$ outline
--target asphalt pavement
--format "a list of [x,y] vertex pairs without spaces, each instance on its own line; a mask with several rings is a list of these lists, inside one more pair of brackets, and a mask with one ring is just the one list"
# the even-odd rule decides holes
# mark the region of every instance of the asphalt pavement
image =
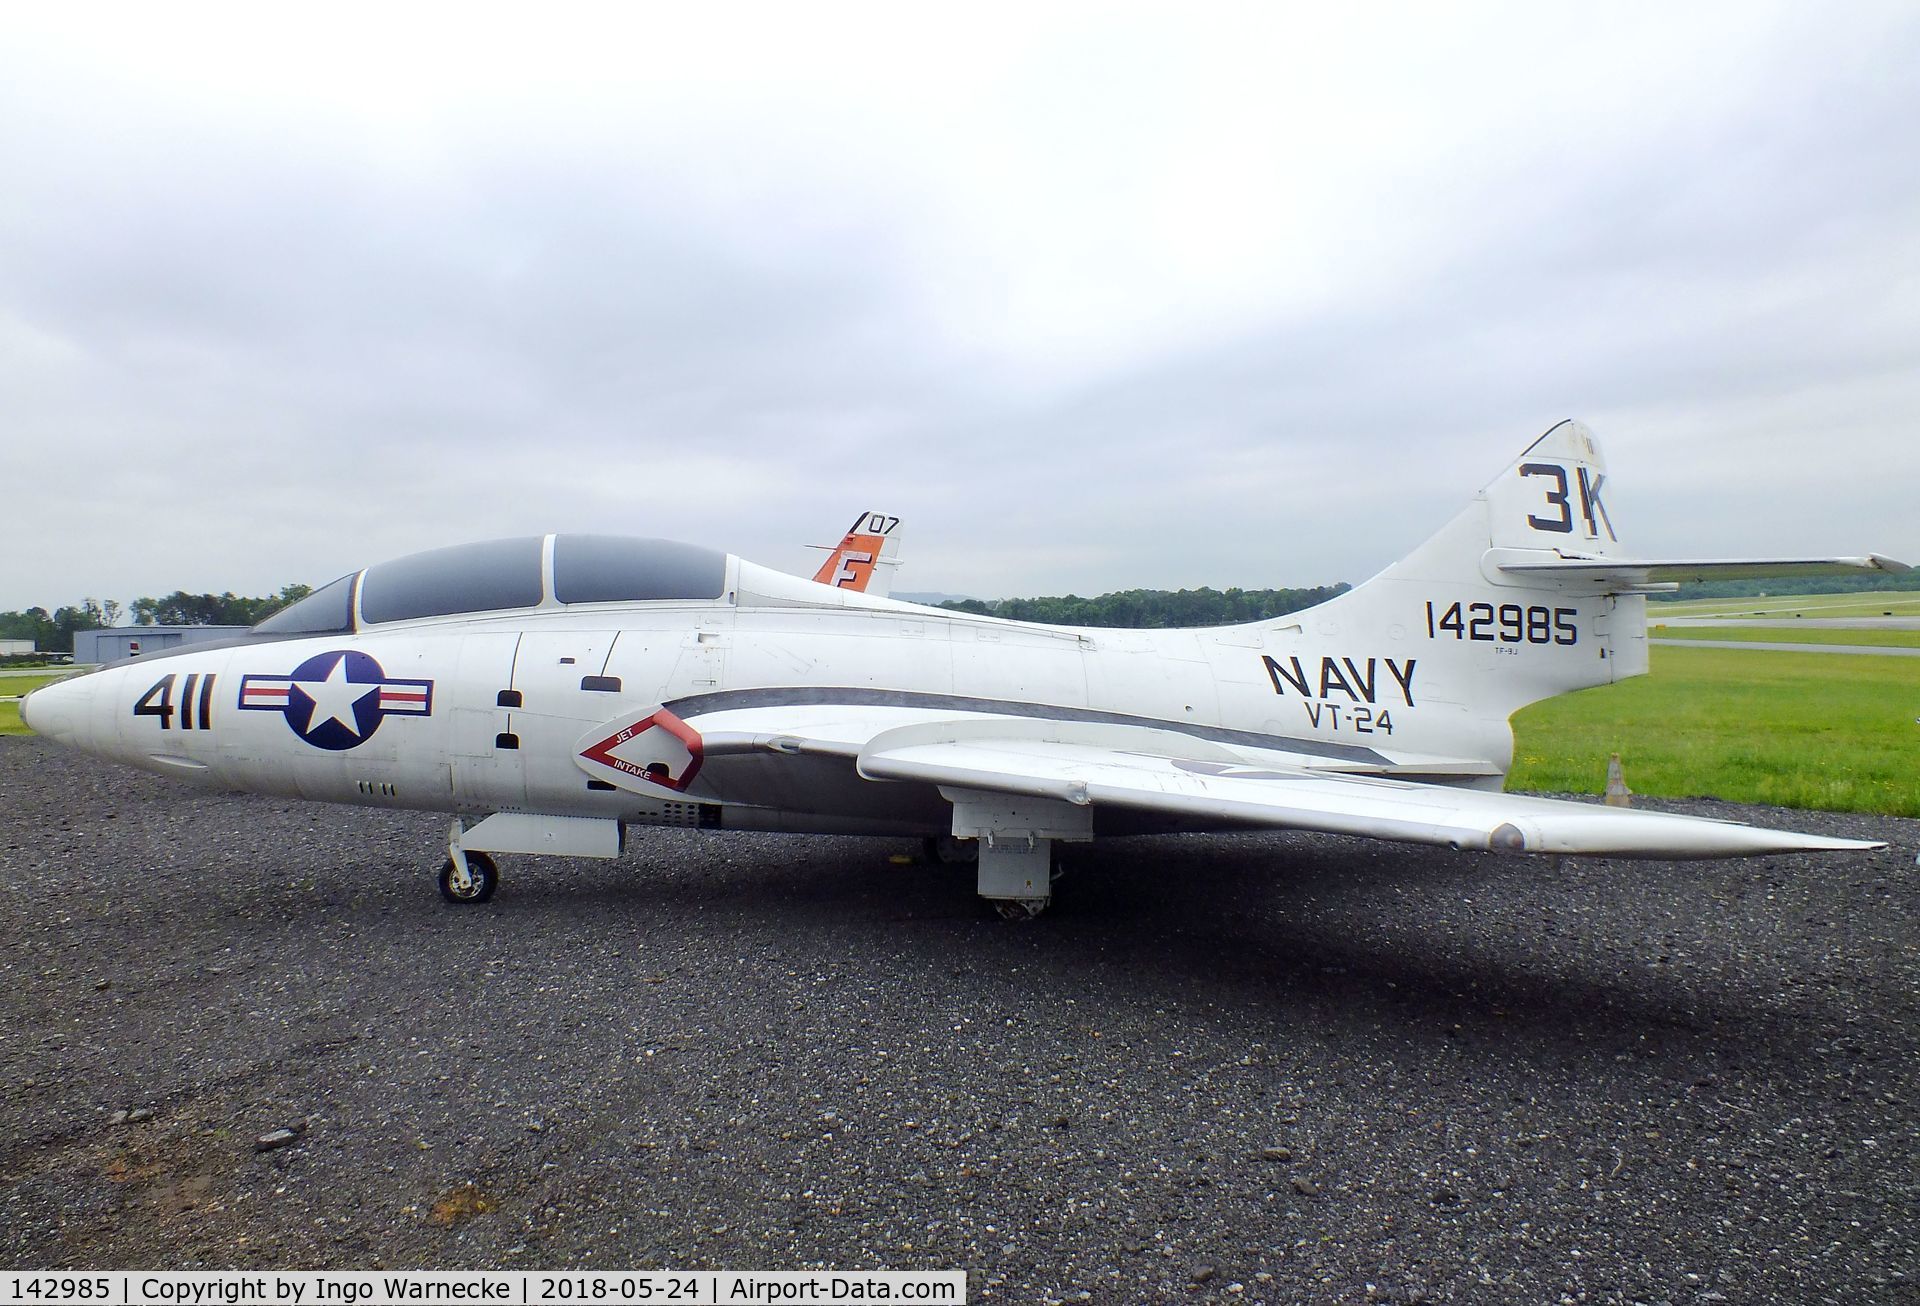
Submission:
[[1691,864],[1510,860],[1322,836],[1266,834],[1119,841],[1080,855],[1047,916],[1016,926],[979,907],[967,871],[890,861],[907,843],[635,830],[622,862],[503,858],[504,887],[487,907],[446,907],[433,888],[445,818],[211,793],[12,737],[0,742],[0,1261],[11,1267],[965,1267],[976,1301],[1913,1303],[1919,1274],[1917,822],[1684,803],[1658,806],[1894,841],[1879,855]]
[[1792,629],[1818,628],[1850,629],[1920,630],[1920,616],[1883,616],[1776,618],[1724,614],[1713,616],[1663,617],[1657,610],[1649,613],[1649,621],[1658,625],[1697,627],[1750,627]]
[[1845,655],[1897,656],[1913,657],[1920,656],[1920,648],[1892,646],[1854,645],[1763,641],[1687,639],[1664,639],[1655,637],[1649,640],[1650,644],[1667,646],[1804,653],[1821,653]]

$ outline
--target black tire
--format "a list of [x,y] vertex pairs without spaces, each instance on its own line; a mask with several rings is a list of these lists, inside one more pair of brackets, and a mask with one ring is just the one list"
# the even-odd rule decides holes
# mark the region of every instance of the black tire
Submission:
[[492,858],[483,852],[467,852],[465,856],[472,885],[471,891],[463,896],[457,893],[453,885],[454,863],[449,856],[439,875],[439,892],[448,903],[459,905],[479,904],[489,901],[497,889],[499,880],[498,869]]
[[923,840],[924,856],[928,862],[941,865],[976,865],[979,857],[979,841],[974,839],[961,840],[946,836],[928,836]]

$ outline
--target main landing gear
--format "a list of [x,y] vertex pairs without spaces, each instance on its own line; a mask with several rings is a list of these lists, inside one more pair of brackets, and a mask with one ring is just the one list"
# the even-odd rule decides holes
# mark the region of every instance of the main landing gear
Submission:
[[977,892],[1007,921],[1025,921],[1037,917],[1050,905],[1055,868],[1053,847],[1050,838],[1002,837],[981,840],[977,877]]
[[1051,840],[968,838],[949,836],[929,836],[924,839],[924,861],[935,865],[975,867],[979,894],[1003,919],[1023,922],[1039,916],[1051,903],[1052,885],[1063,873],[1059,855]]
[[953,805],[952,837],[973,843],[977,851],[976,893],[992,905],[1002,918],[1013,921],[1029,920],[1041,914],[1051,902],[1053,880],[1057,877],[1055,850],[1056,842],[1086,842],[1093,837],[1090,805],[1083,801],[1023,798],[943,788],[942,793]]
[[979,841],[975,839],[962,839],[948,835],[928,836],[924,839],[925,860],[942,865],[975,865],[979,859]]
[[1031,921],[1044,911],[1051,901],[1050,896],[1042,898],[1003,899],[988,899],[1003,920],[1013,922]]

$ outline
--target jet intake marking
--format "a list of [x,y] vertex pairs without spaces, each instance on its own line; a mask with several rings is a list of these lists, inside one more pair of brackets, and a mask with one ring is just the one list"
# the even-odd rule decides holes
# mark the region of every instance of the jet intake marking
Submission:
[[[1284,662],[1265,654],[1262,659],[1276,694],[1285,697],[1290,689],[1301,698],[1311,727],[1340,729],[1343,723],[1359,734],[1393,733],[1389,705],[1381,705],[1382,696],[1397,691],[1405,707],[1415,706],[1412,686],[1418,659],[1366,658],[1363,664],[1349,657],[1322,656],[1316,674],[1295,654]],[[1383,665],[1388,676],[1384,681],[1378,672]],[[1336,694],[1344,696],[1345,702],[1333,701]]]
[[[703,742],[699,732],[664,707],[625,726],[580,750],[579,758],[630,777],[683,793],[691,785],[703,762]],[[628,748],[636,740],[644,741]]]
[[288,676],[248,674],[243,677],[238,700],[239,709],[281,712],[291,729],[308,744],[331,751],[350,750],[369,739],[386,716],[431,716],[434,681],[423,679],[389,679],[373,656],[354,650],[321,653],[304,661]]

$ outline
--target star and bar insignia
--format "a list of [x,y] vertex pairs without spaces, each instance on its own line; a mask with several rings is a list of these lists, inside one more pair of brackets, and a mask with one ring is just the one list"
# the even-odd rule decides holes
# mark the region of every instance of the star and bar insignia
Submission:
[[374,657],[356,650],[324,652],[309,658],[285,676],[249,674],[243,677],[238,703],[239,709],[281,712],[291,729],[308,744],[331,751],[350,750],[369,739],[387,716],[431,716],[434,681],[426,679],[389,678]]

